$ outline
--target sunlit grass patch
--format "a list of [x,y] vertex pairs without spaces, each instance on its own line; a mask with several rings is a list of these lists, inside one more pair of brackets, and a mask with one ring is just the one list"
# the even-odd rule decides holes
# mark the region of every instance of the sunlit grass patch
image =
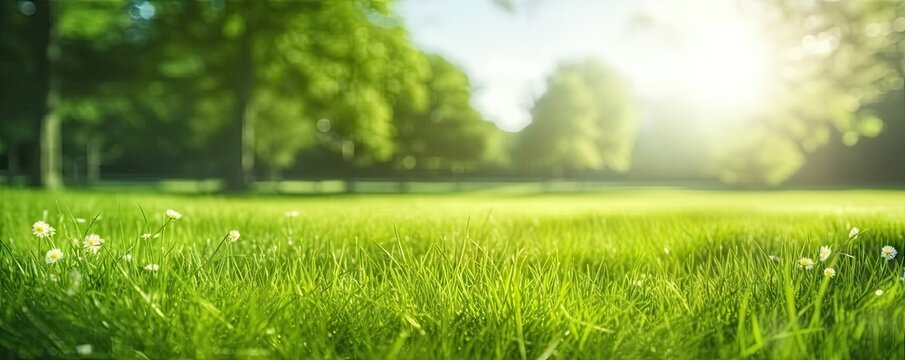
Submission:
[[905,353],[905,267],[897,251],[905,248],[905,195],[897,192],[695,192],[672,190],[630,190],[600,194],[367,196],[285,198],[256,196],[239,198],[5,191],[0,194],[0,348],[22,357],[75,356],[174,358],[240,357],[469,358],[617,358],[858,357],[901,358]]

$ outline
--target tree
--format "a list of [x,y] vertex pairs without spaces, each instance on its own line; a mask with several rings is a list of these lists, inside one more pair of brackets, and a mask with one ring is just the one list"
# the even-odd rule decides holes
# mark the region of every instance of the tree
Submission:
[[1,6],[0,16],[9,18],[13,31],[7,32],[10,42],[2,41],[12,73],[3,75],[10,96],[4,96],[8,106],[2,107],[14,118],[9,123],[9,162],[14,170],[19,158],[17,148],[26,143],[32,150],[24,157],[30,165],[30,184],[50,188],[62,186],[63,146],[61,135],[64,126],[75,125],[75,132],[68,133],[65,140],[86,149],[90,172],[96,175],[100,157],[98,143],[108,131],[101,131],[101,119],[120,102],[113,100],[129,86],[116,86],[135,72],[130,64],[124,65],[121,59],[132,50],[122,34],[130,22],[122,5],[111,2],[94,2],[86,3],[39,1],[19,1],[17,14],[10,12],[11,7]]
[[779,184],[794,174],[804,165],[807,154],[819,149],[838,136],[846,146],[855,146],[861,137],[875,137],[883,130],[883,122],[870,107],[891,91],[901,89],[905,80],[905,49],[899,45],[905,38],[904,10],[898,3],[881,1],[803,2],[769,1],[764,10],[764,26],[776,48],[775,53],[788,55],[776,59],[775,68],[785,70],[776,72],[773,91],[774,98],[733,135],[717,149],[717,165],[721,180],[732,183]]
[[395,161],[398,167],[404,169],[420,168],[443,169],[461,173],[485,161],[491,160],[494,142],[499,141],[500,131],[491,123],[485,120],[471,104],[471,85],[467,75],[445,59],[437,55],[428,55],[429,75],[424,81],[429,95],[428,105],[423,109],[412,105],[405,98],[397,104],[396,129],[396,151]]
[[[185,123],[175,136],[192,136],[175,147],[190,146],[195,149],[183,148],[183,153],[199,155],[208,152],[228,188],[238,190],[248,187],[256,158],[263,161],[274,175],[292,165],[300,151],[315,145],[315,123],[329,124],[321,138],[326,145],[337,150],[352,149],[349,160],[384,159],[392,154],[392,104],[407,92],[418,94],[424,59],[412,47],[402,26],[394,22],[384,1],[351,2],[339,1],[305,2],[257,1],[239,1],[225,3],[173,2],[158,3],[154,19],[146,29],[146,48],[140,58],[131,60],[148,70],[130,92],[137,93],[147,90],[148,99],[141,96],[131,100],[147,104],[149,119],[159,115],[158,123]],[[167,107],[151,103],[156,98],[170,97]]]
[[[293,165],[299,154],[318,146],[340,155],[352,166],[389,161],[397,151],[397,119],[402,112],[423,113],[429,104],[428,79],[431,70],[427,58],[413,46],[401,21],[391,13],[388,1],[237,1],[225,2],[173,1],[134,1],[125,6],[118,2],[39,2],[28,16],[15,6],[3,6],[0,19],[14,31],[0,33],[0,59],[2,63],[4,116],[0,141],[11,159],[38,164],[32,157],[60,152],[59,123],[63,123],[67,176],[80,173],[84,162],[88,180],[98,178],[101,161],[117,169],[167,175],[219,176],[232,189],[246,188],[257,160],[267,164],[273,175]],[[51,45],[66,55],[65,60],[40,67]],[[43,132],[52,142],[54,151],[39,151],[39,124],[55,131]],[[57,11],[51,32],[48,23],[34,21],[45,7]],[[37,41],[42,29],[56,35],[53,41]],[[22,156],[15,151],[26,146],[35,149],[34,156]],[[465,123],[485,124],[472,112]],[[59,155],[51,168],[59,174]]]
[[33,3],[29,3],[28,7],[12,2],[5,2],[0,7],[0,76],[3,80],[0,84],[0,108],[4,109],[0,117],[0,151],[7,153],[7,183],[12,184],[19,172],[19,167],[27,157],[36,154],[23,151],[36,138],[34,125],[40,117],[43,98],[39,84],[40,70],[35,67],[38,58],[46,56],[46,49],[32,41],[32,36],[38,33],[38,22],[32,17],[38,9]]
[[546,92],[539,98],[532,109],[532,123],[521,132],[514,157],[519,159],[527,168],[552,170],[554,175],[575,174],[583,171],[609,169],[615,171],[625,171],[629,167],[635,132],[635,117],[630,98],[622,81],[600,63],[593,60],[561,65],[548,79]]
[[67,170],[67,182],[83,177],[89,183],[99,180],[101,163],[114,156],[108,145],[120,134],[120,130],[141,111],[135,98],[142,87],[136,80],[147,76],[148,72],[136,66],[136,54],[145,54],[144,32],[152,16],[149,2],[127,8],[116,2],[57,2],[55,6],[59,14],[57,24],[58,44],[60,51],[66,57],[54,69],[54,76],[60,78],[59,101],[53,110],[62,121],[64,137],[61,142],[62,164]]
[[390,12],[385,2],[351,2],[329,1],[311,5],[304,11],[286,17],[284,29],[270,37],[257,59],[259,91],[254,98],[253,116],[260,126],[255,133],[259,157],[277,172],[292,165],[300,152],[318,145],[341,155],[344,160],[361,165],[389,159],[396,150],[394,145],[396,104],[404,101],[411,109],[423,109],[427,99],[424,81],[428,70],[425,58],[411,43],[403,26]]
[[3,139],[8,149],[10,166],[16,173],[20,148],[27,148],[24,158],[28,160],[29,185],[51,188],[62,187],[60,163],[60,118],[53,110],[59,100],[60,83],[53,70],[59,57],[58,41],[55,32],[56,10],[50,0],[37,0],[21,2],[7,2],[0,6],[0,18],[4,27],[2,48],[4,67],[4,83],[3,109],[10,120],[4,127]]

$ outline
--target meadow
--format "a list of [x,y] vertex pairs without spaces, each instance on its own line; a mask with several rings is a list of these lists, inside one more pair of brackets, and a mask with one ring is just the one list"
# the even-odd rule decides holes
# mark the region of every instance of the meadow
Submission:
[[626,359],[789,358],[905,358],[905,255],[885,249],[905,250],[905,192],[878,190],[824,191],[714,191],[667,189],[616,189],[591,193],[538,194],[479,191],[460,194],[276,196],[173,195],[79,191],[52,192],[0,189],[0,358],[248,358],[483,359],[614,358]]

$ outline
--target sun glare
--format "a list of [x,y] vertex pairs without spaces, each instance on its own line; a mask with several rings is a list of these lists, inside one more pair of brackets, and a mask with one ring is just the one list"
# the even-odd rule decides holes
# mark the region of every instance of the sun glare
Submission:
[[676,99],[693,106],[703,114],[715,114],[727,121],[725,114],[733,114],[732,119],[739,119],[765,102],[768,86],[770,57],[767,44],[760,34],[747,24],[741,16],[727,11],[711,16],[689,20],[681,20],[676,17],[671,17],[641,33],[636,33],[621,55],[622,68],[642,96]]
[[757,105],[761,99],[764,91],[764,80],[767,76],[766,69],[765,52],[758,39],[737,25],[731,24],[720,24],[712,27],[712,31],[692,41],[685,52],[681,62],[676,63],[675,72],[681,75],[678,79],[682,82],[677,85],[687,90],[683,92],[693,102],[713,110],[731,109],[736,110]]

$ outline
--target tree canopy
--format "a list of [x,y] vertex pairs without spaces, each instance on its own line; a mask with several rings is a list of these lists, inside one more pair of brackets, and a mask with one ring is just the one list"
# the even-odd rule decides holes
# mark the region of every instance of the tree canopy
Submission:
[[763,25],[778,53],[785,55],[776,58],[772,68],[781,69],[773,75],[770,99],[764,107],[751,116],[752,120],[739,127],[735,134],[728,136],[716,152],[716,163],[721,180],[732,183],[779,184],[795,174],[805,163],[808,155],[837,138],[848,147],[855,146],[861,139],[875,137],[884,130],[884,122],[870,105],[880,102],[893,90],[901,89],[905,80],[905,49],[901,45],[905,39],[905,22],[897,2],[839,1],[799,2],[767,1],[765,11],[773,16],[765,17]]
[[629,169],[634,141],[636,121],[634,106],[626,86],[621,79],[595,59],[562,64],[548,79],[546,92],[536,101],[531,111],[532,123],[521,132],[516,154],[524,166],[535,169],[548,169],[557,174],[606,169],[621,172]]

